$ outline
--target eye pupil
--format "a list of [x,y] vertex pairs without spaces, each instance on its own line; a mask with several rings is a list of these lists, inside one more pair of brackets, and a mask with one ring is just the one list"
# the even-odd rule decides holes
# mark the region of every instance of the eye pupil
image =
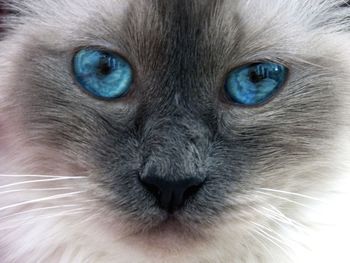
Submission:
[[250,81],[255,84],[260,82],[265,79],[265,76],[258,74],[257,73],[255,70],[253,71],[251,71],[249,75]]
[[100,74],[106,76],[104,75],[108,75],[111,74],[112,70],[111,63],[110,65],[110,60],[106,57],[102,57],[104,58],[101,58],[99,65],[98,70]]

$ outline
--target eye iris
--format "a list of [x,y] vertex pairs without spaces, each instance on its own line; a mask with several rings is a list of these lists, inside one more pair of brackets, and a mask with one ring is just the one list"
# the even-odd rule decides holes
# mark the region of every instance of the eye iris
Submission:
[[232,100],[236,103],[243,105],[252,106],[261,104],[267,101],[282,87],[285,82],[287,77],[288,70],[285,66],[275,63],[268,62],[264,63],[253,64],[236,69],[229,74],[226,84],[226,91]]
[[122,97],[130,90],[132,82],[132,69],[128,62],[119,56],[93,49],[83,49],[76,54],[73,61],[73,68],[75,77],[83,89],[96,97],[104,99],[114,99]]

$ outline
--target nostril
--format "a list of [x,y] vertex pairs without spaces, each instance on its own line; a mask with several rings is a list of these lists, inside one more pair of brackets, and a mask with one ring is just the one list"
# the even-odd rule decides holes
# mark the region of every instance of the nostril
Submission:
[[139,179],[143,187],[155,197],[158,202],[159,206],[163,209],[169,212],[173,212],[178,209],[182,207],[187,200],[191,197],[197,194],[204,184],[204,179],[197,177],[191,177],[170,181],[166,178],[165,178],[150,174],[144,177],[140,176]]
[[204,184],[204,182],[202,182],[196,185],[191,186],[184,192],[183,197],[184,200],[188,200],[189,198],[193,196],[201,189]]
[[158,198],[158,197],[161,193],[159,188],[158,187],[155,183],[151,183],[144,179],[143,180],[141,176],[139,176],[139,180],[141,184],[146,190],[154,195]]

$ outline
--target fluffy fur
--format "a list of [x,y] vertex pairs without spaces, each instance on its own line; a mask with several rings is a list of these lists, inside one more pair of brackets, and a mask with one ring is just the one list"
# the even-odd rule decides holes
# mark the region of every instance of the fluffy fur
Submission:
[[[214,1],[186,0],[36,0],[18,1],[7,4],[14,13],[6,19],[7,29],[0,46],[0,262],[64,262],[206,263],[297,263],[348,262],[347,245],[350,241],[350,211],[347,201],[350,197],[350,133],[348,116],[350,104],[350,9],[344,1],[330,0],[301,1],[297,0],[220,0]],[[137,75],[132,96],[113,102],[99,101],[86,95],[75,85],[71,70],[72,54],[82,46],[100,46],[123,54],[133,65]],[[222,97],[222,84],[227,72],[238,66],[260,60],[271,60],[286,64],[290,70],[289,80],[282,91],[268,104],[255,108],[242,108],[231,104]],[[195,173],[207,178],[205,187],[168,221],[167,214],[159,209],[152,197],[137,183],[137,174],[154,170],[164,176],[181,177]]]

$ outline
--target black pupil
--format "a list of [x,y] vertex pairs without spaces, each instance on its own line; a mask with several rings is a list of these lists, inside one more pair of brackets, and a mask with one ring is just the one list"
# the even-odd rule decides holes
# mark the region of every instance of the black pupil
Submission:
[[250,74],[249,77],[251,81],[251,82],[255,83],[259,83],[260,82],[266,78],[267,77],[263,75],[265,74],[259,74],[254,70],[249,73]]
[[106,56],[102,57],[99,63],[98,70],[101,75],[108,75],[112,72],[112,68],[110,63],[110,59]]

